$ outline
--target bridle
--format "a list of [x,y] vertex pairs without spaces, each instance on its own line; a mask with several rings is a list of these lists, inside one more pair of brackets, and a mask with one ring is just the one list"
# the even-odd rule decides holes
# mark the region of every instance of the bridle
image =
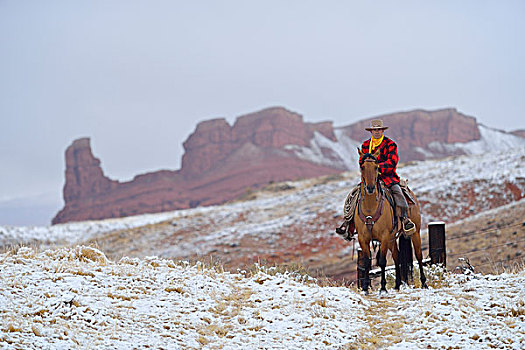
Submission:
[[381,190],[381,188],[378,177],[376,177],[374,192],[376,200],[378,203],[375,214],[371,216],[370,215],[366,216],[362,213],[362,202],[364,201],[365,195],[371,195],[365,188],[365,179],[363,175],[363,166],[365,162],[373,162],[377,163],[377,160],[372,154],[368,153],[362,156],[360,164],[361,168],[361,198],[358,204],[358,215],[365,224],[368,230],[369,234],[371,234],[373,226],[375,223],[381,216],[383,212],[385,196],[384,191]]
[[[365,153],[367,154],[364,154],[359,164],[360,164],[361,172],[361,191],[366,193],[365,194],[371,195],[373,193],[368,193],[364,187],[366,183],[363,173],[364,168],[363,167],[365,162],[373,162],[377,164],[378,160],[371,154],[369,153]],[[379,178],[376,173],[376,176],[374,188],[376,199],[377,200],[379,200],[378,196],[380,191],[382,195],[384,195],[382,189],[380,185]],[[367,189],[370,185],[366,185]]]

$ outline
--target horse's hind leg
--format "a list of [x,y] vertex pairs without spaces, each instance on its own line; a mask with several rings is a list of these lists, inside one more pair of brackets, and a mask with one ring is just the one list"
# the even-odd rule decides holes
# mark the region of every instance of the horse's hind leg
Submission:
[[426,279],[426,277],[423,270],[422,255],[421,246],[421,240],[420,233],[421,232],[417,231],[413,234],[412,239],[412,243],[414,247],[415,253],[416,258],[418,262],[420,277],[421,285],[423,288],[427,288]]
[[395,267],[395,289],[398,290],[400,289],[401,281],[401,276],[399,259],[398,252],[397,244],[394,240],[391,245],[390,249],[391,251],[393,261],[394,259]]

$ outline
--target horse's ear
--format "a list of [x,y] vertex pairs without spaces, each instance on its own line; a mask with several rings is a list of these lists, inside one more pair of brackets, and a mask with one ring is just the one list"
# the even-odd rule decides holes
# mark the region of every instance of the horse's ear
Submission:
[[373,155],[376,160],[378,160],[380,155],[380,148],[378,148],[374,153]]

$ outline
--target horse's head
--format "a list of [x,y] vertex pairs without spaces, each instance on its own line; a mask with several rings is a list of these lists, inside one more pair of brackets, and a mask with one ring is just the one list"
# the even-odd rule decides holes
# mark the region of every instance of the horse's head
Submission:
[[380,152],[379,148],[374,154],[367,153],[363,153],[359,148],[358,150],[360,157],[360,165],[362,182],[364,186],[366,194],[370,195],[374,194],[376,190],[376,186],[378,175],[378,164],[377,162]]

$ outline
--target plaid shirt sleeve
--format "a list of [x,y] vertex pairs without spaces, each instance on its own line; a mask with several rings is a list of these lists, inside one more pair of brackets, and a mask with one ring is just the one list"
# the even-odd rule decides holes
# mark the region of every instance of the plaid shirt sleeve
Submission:
[[381,154],[380,161],[378,165],[380,173],[384,176],[390,176],[395,174],[397,176],[395,170],[399,159],[397,151],[397,145],[393,141],[389,139],[387,143],[381,147]]

